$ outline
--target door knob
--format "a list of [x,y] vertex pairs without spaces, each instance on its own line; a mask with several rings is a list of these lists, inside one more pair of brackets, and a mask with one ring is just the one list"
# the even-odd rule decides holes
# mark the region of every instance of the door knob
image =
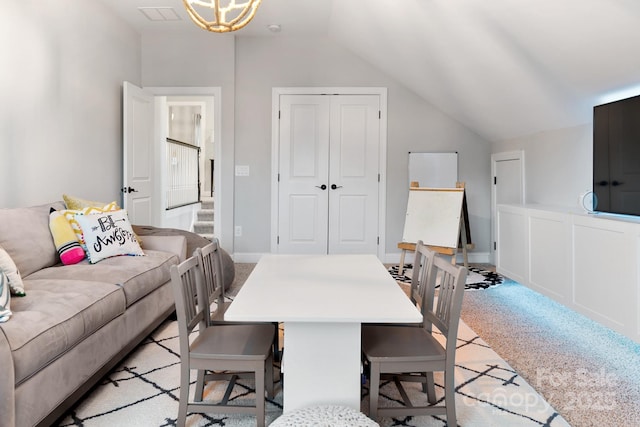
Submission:
[[327,185],[325,184],[320,185],[322,186],[317,186],[315,187],[322,189],[320,190],[325,190],[327,189]]
[[123,187],[121,191],[126,194],[127,193],[137,192],[139,191],[129,186],[127,187]]
[[339,186],[335,184],[332,184],[331,187],[332,190],[339,189],[337,188],[342,188],[342,186]]

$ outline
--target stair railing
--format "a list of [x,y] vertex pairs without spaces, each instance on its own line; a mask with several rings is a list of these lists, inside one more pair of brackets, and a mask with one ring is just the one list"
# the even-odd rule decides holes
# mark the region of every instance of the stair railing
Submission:
[[200,199],[200,147],[174,139],[166,138],[167,180],[166,197],[168,210],[192,204],[199,203]]

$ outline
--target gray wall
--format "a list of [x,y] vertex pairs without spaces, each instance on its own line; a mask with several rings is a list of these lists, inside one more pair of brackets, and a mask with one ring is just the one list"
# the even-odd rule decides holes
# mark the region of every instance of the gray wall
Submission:
[[64,193],[107,202],[121,199],[122,166],[121,103],[123,80],[140,83],[140,37],[99,2],[80,0],[49,1],[33,0],[2,0],[0,15],[0,51],[2,55],[0,70],[0,201],[0,207],[27,206],[61,200]]
[[530,203],[577,208],[581,206],[578,202],[579,196],[584,192],[592,189],[592,140],[592,122],[580,126],[546,131],[525,137],[492,144],[493,153],[515,150],[523,150],[525,154],[525,202]]
[[[267,39],[214,35],[201,31],[180,35],[151,34],[141,37],[97,2],[65,0],[63,6],[32,0],[4,0],[0,17],[0,39],[5,67],[0,67],[0,93],[3,100],[0,118],[0,207],[28,206],[59,199],[63,193],[101,200],[120,200],[121,172],[121,89],[123,80],[142,86],[217,86],[222,90],[221,187],[222,233],[233,237],[233,224],[243,225],[244,234],[227,250],[248,254],[268,253],[270,232],[271,88],[277,86],[380,86],[388,88],[387,253],[397,253],[396,244],[401,238],[407,199],[407,152],[412,151],[458,151],[460,155],[460,179],[467,183],[472,233],[478,251],[487,253],[489,245],[489,174],[490,144],[357,56],[326,38],[291,39],[277,35]],[[235,179],[234,164],[245,164],[251,167],[251,177]],[[92,16],[89,22],[81,16]]]
[[241,37],[236,40],[236,75],[235,164],[250,165],[251,176],[235,179],[235,224],[243,226],[243,236],[236,238],[235,253],[261,253],[270,251],[271,104],[273,87],[312,86],[316,87],[363,86],[388,87],[388,140],[386,253],[399,252],[395,246],[401,240],[408,193],[408,151],[460,151],[460,179],[467,182],[472,234],[479,251],[487,252],[489,247],[490,197],[489,175],[490,167],[490,144],[428,104],[394,80],[327,38],[288,38],[284,37],[262,38]]
[[234,194],[234,127],[235,105],[235,39],[233,35],[208,33],[195,27],[193,32],[186,34],[175,34],[157,33],[145,34],[142,38],[142,86],[147,87],[221,87],[221,158],[216,161],[215,167],[221,170],[221,182],[216,183],[220,204],[218,208],[223,229],[215,232],[221,240],[221,244],[228,252],[233,252]]

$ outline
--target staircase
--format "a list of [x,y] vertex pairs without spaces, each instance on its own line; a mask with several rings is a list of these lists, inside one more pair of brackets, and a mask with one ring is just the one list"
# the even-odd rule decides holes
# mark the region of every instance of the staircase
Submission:
[[214,236],[214,201],[213,197],[201,197],[201,209],[197,213],[197,218],[194,224],[194,232],[209,240],[212,240]]

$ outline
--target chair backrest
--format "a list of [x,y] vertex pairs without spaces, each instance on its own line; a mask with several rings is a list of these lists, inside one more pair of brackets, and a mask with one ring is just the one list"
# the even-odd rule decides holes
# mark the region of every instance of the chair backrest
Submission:
[[217,307],[223,307],[224,303],[224,281],[221,254],[218,239],[214,238],[212,242],[201,248],[197,248],[194,252],[194,256],[198,259],[202,273],[208,296],[208,300],[209,306],[216,301]]
[[427,282],[434,258],[436,257],[437,253],[429,248],[420,240],[416,244],[411,283],[410,294],[411,301],[422,310],[424,297],[424,292],[427,286]]
[[198,261],[196,257],[191,257],[179,264],[171,266],[170,272],[172,285],[174,294],[180,341],[181,354],[187,354],[189,350],[189,336],[195,327],[199,326],[201,332],[206,327],[205,320],[205,315],[208,310],[203,309],[208,305],[198,304],[198,288],[203,286],[202,281],[202,276]]
[[445,258],[436,256],[433,261],[423,299],[423,326],[430,331],[433,324],[445,337],[447,353],[455,352],[457,333],[465,287],[466,278],[468,272],[465,267],[452,264]]

